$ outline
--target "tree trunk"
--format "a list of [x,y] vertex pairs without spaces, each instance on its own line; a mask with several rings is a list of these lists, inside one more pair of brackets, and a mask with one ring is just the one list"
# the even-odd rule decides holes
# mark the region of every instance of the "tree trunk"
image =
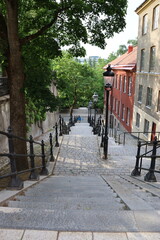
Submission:
[[[25,107],[25,99],[23,90],[24,80],[24,69],[23,65],[22,58],[20,43],[18,35],[18,7],[17,0],[6,0],[7,14],[7,27],[9,47],[8,61],[8,65],[7,70],[10,88],[10,124],[14,134],[20,137],[26,138],[26,128]],[[19,140],[15,140],[15,153],[26,154],[27,150],[26,149],[26,143]],[[25,158],[20,157],[16,159],[17,170],[22,170],[28,168],[28,163]]]

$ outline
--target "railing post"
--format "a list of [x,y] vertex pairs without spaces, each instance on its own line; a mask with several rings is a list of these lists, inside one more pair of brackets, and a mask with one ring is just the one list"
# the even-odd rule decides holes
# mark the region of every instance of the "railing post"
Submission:
[[40,173],[40,175],[48,175],[49,173],[47,168],[46,167],[45,155],[44,146],[45,145],[43,139],[41,142],[42,159],[42,169]]
[[118,136],[118,144],[120,144],[120,133]]
[[31,180],[39,180],[39,174],[35,171],[34,167],[35,169],[35,158],[33,144],[33,139],[31,135],[30,136],[29,142],[30,144],[30,154],[31,168],[32,168],[29,178]]
[[52,136],[51,132],[49,136],[50,144],[50,162],[54,162],[55,160],[54,156],[53,155],[53,145]]
[[157,143],[158,143],[157,141],[157,137],[155,137],[153,143],[153,147],[151,159],[151,163],[150,165],[149,172],[145,175],[144,180],[148,182],[157,182],[154,172],[155,168],[156,159]]
[[125,145],[125,141],[126,133],[124,131],[123,141],[123,145]]
[[101,142],[100,147],[104,147],[104,128],[102,124],[102,131],[101,138]]
[[56,134],[55,132],[56,136],[55,134],[56,138],[56,142],[55,147],[59,147],[58,136],[58,125],[56,122],[55,129]]
[[14,146],[13,142],[12,131],[11,127],[8,127],[8,138],[9,154],[10,164],[11,168],[11,172],[12,174],[15,173],[15,174],[11,176],[11,180],[8,186],[8,189],[19,190],[23,188],[23,181],[17,176],[16,161],[14,155],[15,154],[14,151]]
[[117,141],[117,130],[118,129],[114,128],[114,137],[116,143]]
[[140,154],[141,146],[141,141],[139,141],[138,144],[137,153],[136,158],[136,162],[134,170],[132,171],[131,176],[140,176],[139,165]]
[[60,114],[59,118],[60,128],[59,136],[62,136],[63,135],[62,130],[62,118]]

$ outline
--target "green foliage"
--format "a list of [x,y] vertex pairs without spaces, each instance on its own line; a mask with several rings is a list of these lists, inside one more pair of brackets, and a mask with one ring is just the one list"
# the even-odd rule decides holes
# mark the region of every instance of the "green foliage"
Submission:
[[133,40],[128,40],[127,44],[132,44],[130,45],[137,46],[138,44],[138,39],[131,39]]
[[[101,77],[96,77],[98,76],[96,70],[87,64],[88,63],[81,64],[72,57],[72,56],[65,52],[62,58],[58,58],[53,61],[53,70],[56,71],[57,85],[62,109],[64,107],[69,108],[83,106],[88,106],[88,103],[92,98],[93,93],[96,92],[100,93],[100,95],[104,95],[103,94],[101,83],[103,83],[103,79],[102,74],[103,70],[101,68]],[[97,80],[99,81],[101,82],[97,82]]]
[[60,54],[58,47],[54,41],[55,47],[51,52],[49,45],[52,41],[51,41],[48,36],[48,40],[45,36],[38,39],[23,47],[23,56],[25,65],[25,69],[26,79],[25,84],[26,106],[26,114],[27,124],[30,125],[36,122],[45,120],[46,112],[48,111],[52,112],[57,109],[58,100],[51,91],[50,89],[53,82],[53,74],[49,58],[52,58]]
[[[120,45],[117,51],[115,52],[110,53],[107,59],[107,63],[111,62],[112,61],[121,55],[122,55],[127,52],[127,48],[128,49],[126,45]],[[132,39],[134,40],[128,40],[127,44],[131,44],[133,46],[137,46],[138,42],[137,39]]]
[[[18,21],[19,24],[17,34],[17,39],[20,39],[25,72],[26,77],[25,86],[27,117],[29,123],[39,120],[44,119],[46,111],[51,111],[55,110],[59,100],[50,92],[50,86],[52,82],[52,70],[50,64],[50,60],[61,54],[59,48],[65,46],[70,46],[69,52],[75,56],[85,56],[85,50],[80,43],[88,43],[105,49],[106,44],[105,39],[110,38],[116,33],[122,31],[125,26],[125,16],[127,8],[127,0],[114,0],[110,1],[98,0],[49,0],[21,0],[16,2],[18,3],[17,15],[14,20],[13,24]],[[66,59],[57,58],[58,65],[54,62],[54,68],[57,73],[57,81],[61,102],[65,106],[87,104],[93,94],[101,84],[96,85],[96,73],[87,64],[81,65],[75,62],[71,57]],[[9,45],[6,21],[7,17],[6,1],[0,1],[0,64],[6,60],[5,68],[9,66]],[[14,70],[7,69],[10,74]],[[61,66],[61,71],[57,65]],[[11,56],[13,60],[15,56]]]

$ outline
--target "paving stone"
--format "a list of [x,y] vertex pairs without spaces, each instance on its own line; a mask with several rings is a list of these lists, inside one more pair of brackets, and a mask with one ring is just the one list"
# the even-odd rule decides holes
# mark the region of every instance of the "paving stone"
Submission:
[[24,235],[24,230],[20,230],[16,229],[18,230],[12,229],[2,229],[1,227],[0,232],[0,240],[18,240],[22,239],[23,233]]
[[93,233],[93,240],[128,240],[126,233]]
[[127,234],[128,240],[160,240],[160,233],[155,233],[153,232],[154,233],[146,232],[147,233],[141,232],[137,233],[133,232],[132,233],[128,232]]
[[24,237],[23,235],[23,240],[57,240],[58,232],[54,231],[46,231],[30,230],[25,230]]
[[92,233],[90,232],[60,232],[59,235],[58,240],[92,240]]

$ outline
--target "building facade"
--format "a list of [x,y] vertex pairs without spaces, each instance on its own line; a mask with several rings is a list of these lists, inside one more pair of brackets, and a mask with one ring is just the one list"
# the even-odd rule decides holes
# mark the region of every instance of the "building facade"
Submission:
[[111,62],[110,63],[111,66],[114,73],[114,80],[112,86],[112,90],[110,96],[110,101],[109,105],[111,116],[110,122],[112,128],[116,128],[130,132],[131,132],[132,128],[133,110],[134,101],[135,85],[136,70],[137,54],[137,47],[129,46],[127,52]]
[[132,132],[141,132],[141,138],[145,140],[152,140],[157,133],[155,132],[160,132],[160,0],[145,0],[136,10],[136,12],[139,16],[138,40],[137,63],[136,81],[135,90],[134,110],[133,115],[133,119]]

